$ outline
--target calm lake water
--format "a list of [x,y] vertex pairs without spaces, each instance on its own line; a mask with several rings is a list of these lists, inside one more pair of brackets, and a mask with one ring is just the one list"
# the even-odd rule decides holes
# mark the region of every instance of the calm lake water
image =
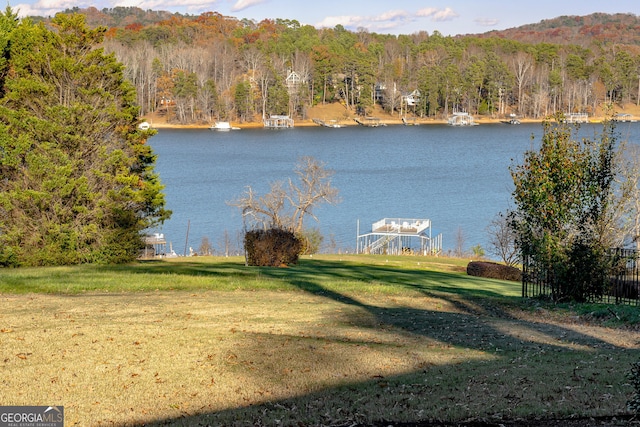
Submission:
[[[241,196],[248,184],[260,194],[267,192],[271,182],[294,177],[293,169],[300,156],[313,156],[335,171],[332,184],[340,190],[341,203],[334,206],[324,205],[316,209],[317,222],[310,217],[305,226],[319,228],[325,237],[323,250],[352,252],[356,246],[357,225],[359,220],[361,234],[370,230],[372,223],[383,218],[431,218],[433,234],[442,233],[445,253],[456,248],[458,231],[462,232],[466,251],[478,244],[486,248],[488,239],[486,228],[495,216],[511,207],[512,184],[508,166],[521,162],[525,151],[538,145],[542,129],[540,124],[505,125],[500,123],[466,128],[435,125],[366,128],[358,126],[335,129],[316,127],[302,127],[284,130],[245,129],[231,132],[215,132],[207,129],[195,130],[161,129],[149,142],[158,156],[156,168],[164,185],[168,209],[173,211],[173,217],[155,232],[161,232],[179,255],[199,247],[204,236],[208,237],[218,254],[222,251],[225,232],[236,250],[241,247],[242,216],[238,209],[228,206],[226,202]],[[622,138],[636,143],[640,142],[640,122],[617,126]],[[580,130],[588,136],[602,129],[601,125],[584,125]]]

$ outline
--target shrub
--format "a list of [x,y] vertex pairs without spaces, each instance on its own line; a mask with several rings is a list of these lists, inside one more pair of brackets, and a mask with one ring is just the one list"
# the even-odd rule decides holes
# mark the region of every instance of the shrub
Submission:
[[264,230],[252,230],[245,233],[244,244],[247,256],[247,261],[248,265],[257,266],[272,266],[279,267],[297,263],[302,246],[301,242],[292,232],[275,228]]
[[565,300],[579,302],[596,301],[606,293],[608,282],[608,276],[611,268],[606,252],[599,243],[592,239],[578,238],[566,250],[567,254],[566,259],[561,265],[557,267],[558,278],[556,282],[557,296],[556,300],[560,301]]
[[471,261],[467,267],[467,274],[473,276],[498,279],[502,280],[521,281],[522,277],[522,273],[518,268],[493,262],[477,261]]

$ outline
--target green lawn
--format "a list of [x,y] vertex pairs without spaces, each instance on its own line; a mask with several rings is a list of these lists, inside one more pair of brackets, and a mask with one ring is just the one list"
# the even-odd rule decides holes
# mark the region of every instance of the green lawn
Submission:
[[520,284],[466,276],[466,261],[444,258],[331,255],[304,257],[298,265],[287,268],[244,267],[244,259],[199,257],[143,262],[125,266],[88,266],[0,270],[0,349],[4,405],[64,404],[67,425],[348,425],[356,423],[485,420],[510,422],[521,419],[627,415],[626,404],[633,392],[626,378],[632,362],[637,361],[640,336],[637,327],[624,319],[637,319],[634,308],[581,306],[554,307],[520,299]]
[[387,257],[374,256],[325,255],[303,258],[298,265],[285,268],[267,268],[245,267],[241,257],[202,257],[180,258],[157,261],[146,261],[126,266],[101,266],[91,265],[62,267],[5,269],[0,277],[0,293],[29,293],[72,294],[88,292],[138,292],[168,290],[211,290],[224,291],[240,289],[247,290],[298,290],[315,293],[324,291],[389,293],[396,294],[435,292],[449,292],[459,294],[504,298],[520,296],[520,284],[465,276],[466,261],[453,259],[391,256]]

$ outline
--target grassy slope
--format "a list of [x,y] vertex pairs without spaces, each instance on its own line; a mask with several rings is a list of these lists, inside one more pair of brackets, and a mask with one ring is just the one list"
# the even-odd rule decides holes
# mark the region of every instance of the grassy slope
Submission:
[[307,257],[296,267],[281,269],[244,268],[242,258],[193,258],[116,267],[81,266],[77,267],[7,270],[0,277],[0,343],[2,372],[11,372],[2,379],[4,405],[64,404],[68,425],[139,425],[153,421],[177,425],[211,425],[296,423],[340,425],[352,422],[531,418],[623,414],[631,391],[624,377],[637,357],[640,335],[637,331],[592,324],[567,311],[532,310],[519,300],[519,284],[468,277],[463,273],[466,262],[433,258],[342,256]]

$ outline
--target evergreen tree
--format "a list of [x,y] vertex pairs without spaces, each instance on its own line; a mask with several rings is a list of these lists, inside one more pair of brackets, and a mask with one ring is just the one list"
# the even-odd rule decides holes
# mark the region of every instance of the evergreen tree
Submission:
[[[52,21],[54,30],[24,20],[8,31],[2,26],[3,35],[9,40],[8,78],[3,82],[0,103],[0,265],[53,265],[95,262],[107,263],[126,262],[136,258],[141,248],[144,230],[168,218],[161,184],[153,169],[155,157],[145,141],[151,133],[137,129],[138,118],[134,88],[123,78],[123,67],[111,56],[96,47],[102,40],[105,28],[88,29],[83,16],[58,14]],[[12,13],[8,10],[1,20],[11,19]]]
[[250,120],[251,116],[251,86],[248,82],[240,81],[236,86],[234,94],[235,102],[235,106],[236,112],[241,121]]
[[3,93],[4,82],[8,70],[10,55],[10,47],[9,36],[14,29],[16,28],[18,21],[17,15],[8,6],[4,14],[0,14],[0,97]]
[[286,88],[280,79],[275,79],[268,88],[267,111],[267,115],[288,115],[290,110],[289,107],[289,102],[290,98]]

